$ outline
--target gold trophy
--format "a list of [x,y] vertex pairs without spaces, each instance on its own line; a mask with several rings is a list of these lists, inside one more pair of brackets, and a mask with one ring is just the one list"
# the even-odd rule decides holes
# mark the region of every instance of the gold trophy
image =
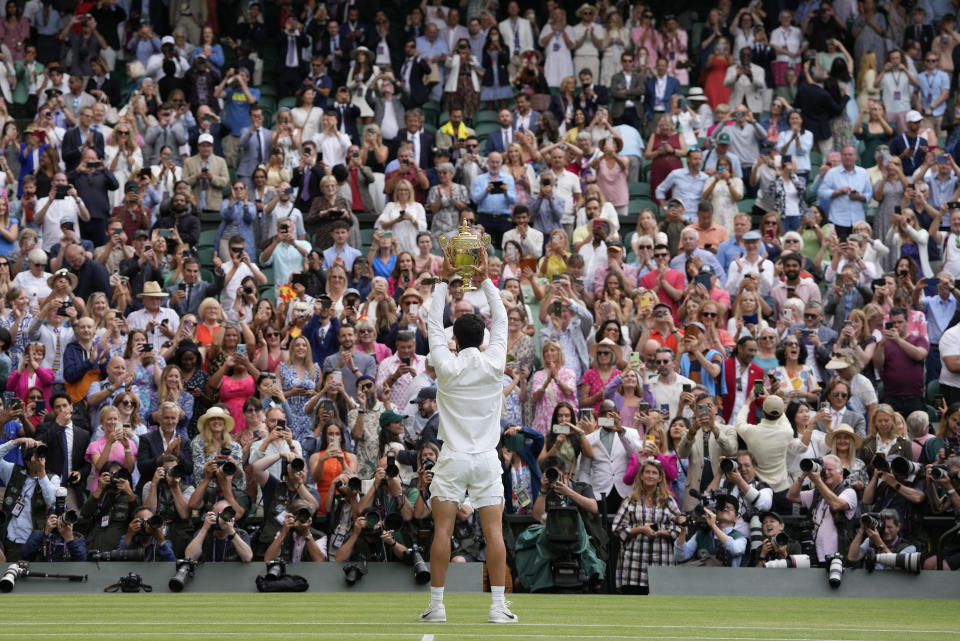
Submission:
[[471,285],[471,278],[479,272],[480,256],[481,250],[489,244],[491,239],[489,234],[477,235],[468,224],[461,224],[458,235],[451,238],[442,235],[437,239],[441,249],[453,266],[459,268],[458,273],[463,280],[463,291],[473,291],[477,289]]

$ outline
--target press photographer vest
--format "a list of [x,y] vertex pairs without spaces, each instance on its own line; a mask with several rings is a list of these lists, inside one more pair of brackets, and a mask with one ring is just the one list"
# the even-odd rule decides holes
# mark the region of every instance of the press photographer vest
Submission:
[[265,545],[271,544],[282,527],[278,519],[283,512],[288,511],[287,506],[299,496],[298,491],[290,490],[286,482],[272,477],[276,482],[275,488],[269,499],[264,501],[263,508],[263,524],[258,538],[259,542]]
[[[25,482],[28,478],[25,467],[16,465],[7,484],[2,506],[2,511],[5,518],[3,522],[8,525],[11,521],[13,510],[21,496]],[[48,508],[38,482],[30,499],[31,523],[34,530],[43,529],[46,521]],[[6,526],[2,532],[6,537]],[[52,478],[49,473],[46,478]]]
[[[828,511],[833,519],[838,538],[837,551],[846,558],[849,547],[855,536],[858,528],[860,517],[859,501],[852,517],[848,520],[845,515],[845,510],[835,512],[827,506]],[[810,506],[810,514],[812,519],[818,505],[824,499],[815,486]],[[847,480],[843,480],[832,492],[839,497],[843,491],[851,488]],[[815,525],[813,540],[816,541],[819,526]]]
[[[696,559],[704,560],[712,556],[721,564],[726,567],[730,567],[733,561],[733,557],[729,553],[724,546],[719,544],[712,531],[698,533]],[[744,538],[743,534],[733,528],[726,536],[736,540]]]
[[[165,523],[189,522],[189,519],[181,519],[176,507],[172,494],[168,487],[157,487],[157,509],[156,514],[162,517]],[[182,492],[187,489],[189,485],[181,481],[179,485]]]
[[[290,530],[281,545],[279,557],[288,563],[293,563],[294,539],[294,531]],[[312,562],[313,560],[310,556],[305,543],[298,562]],[[322,533],[310,527],[309,534],[314,540],[321,541]]]

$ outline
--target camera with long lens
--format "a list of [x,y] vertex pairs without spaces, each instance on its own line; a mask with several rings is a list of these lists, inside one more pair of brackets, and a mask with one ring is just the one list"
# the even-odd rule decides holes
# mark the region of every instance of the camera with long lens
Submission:
[[[362,482],[360,478],[355,476],[353,476],[348,479],[347,484],[347,488],[351,491],[357,493],[361,492],[362,486]],[[339,491],[343,486],[343,481],[336,481],[334,485],[335,490]]]
[[380,515],[375,511],[371,510],[366,512],[364,515],[364,525],[360,533],[365,536],[379,536],[382,530]]
[[68,489],[61,487],[56,489],[55,494],[55,501],[53,509],[54,513],[65,525],[74,525],[79,519],[79,515],[77,511],[66,508],[66,501]]
[[704,531],[709,531],[710,527],[706,517],[706,509],[716,512],[717,502],[715,495],[711,492],[706,492],[702,493],[692,488],[688,490],[689,495],[697,499],[698,502],[693,509],[685,514],[687,520],[686,524],[689,531],[700,529]]
[[232,460],[228,459],[222,459],[216,461],[218,467],[224,476],[232,476],[236,474],[237,470],[237,465]]
[[396,463],[396,454],[393,450],[386,453],[386,462],[385,473],[388,478],[394,478],[398,477],[400,472],[397,464]]
[[352,586],[361,579],[369,571],[365,562],[349,562],[343,565],[343,571],[345,575],[345,580],[348,586]]
[[217,513],[218,520],[216,525],[219,529],[219,521],[221,520],[227,522],[235,518],[236,514],[235,509],[231,506],[227,505],[221,512]]
[[878,452],[874,456],[871,462],[872,467],[879,470],[883,472],[891,472],[890,464],[885,454]]
[[843,566],[843,556],[838,553],[826,557],[825,560],[828,576],[828,582],[832,589],[840,586],[842,581],[844,567]]
[[545,471],[545,476],[546,480],[549,485],[553,485],[559,482],[560,477],[560,473],[558,469],[554,468],[550,468]]
[[720,468],[721,472],[725,474],[729,474],[733,472],[738,470],[739,466],[737,459],[734,457],[723,457],[720,462]]
[[168,587],[171,592],[181,592],[189,581],[193,579],[198,564],[193,559],[181,559],[176,562],[176,570],[175,575],[168,581]]
[[417,545],[413,545],[404,551],[403,559],[408,565],[413,566],[415,582],[419,585],[424,585],[430,582],[431,577],[429,568],[423,557],[423,550]]
[[901,456],[893,455],[888,458],[891,472],[897,477],[903,479],[910,479],[922,475],[924,470],[923,466],[918,463]]
[[879,563],[889,568],[898,569],[912,573],[921,573],[923,565],[921,553],[879,553],[872,547],[867,549],[864,555],[864,565],[868,572],[873,572],[876,568],[876,564]]
[[88,552],[88,560],[95,562],[144,562],[146,549],[141,548],[139,549],[113,550],[102,551],[96,550]]
[[293,473],[298,473],[302,472],[305,468],[306,464],[304,459],[298,457],[290,460],[287,466],[288,470]]
[[821,458],[806,458],[800,460],[799,465],[802,472],[813,474],[818,474],[822,471],[823,461]]
[[790,540],[788,535],[784,532],[780,532],[774,536],[773,539],[774,544],[779,547],[784,547],[788,545]]
[[164,476],[170,483],[178,482],[187,476],[182,465],[177,464],[165,469]]
[[861,514],[861,525],[866,530],[879,530],[882,523],[882,516],[878,513],[869,512]]
[[154,515],[146,519],[142,518],[137,519],[137,521],[140,525],[142,531],[147,527],[154,531],[160,530],[163,526],[164,522],[162,517],[158,515]]
[[306,507],[301,507],[294,513],[294,517],[297,522],[302,523],[308,523],[312,522],[312,512]]
[[266,575],[268,578],[277,579],[283,578],[286,574],[286,562],[282,559],[279,558],[275,560],[266,562]]
[[764,568],[771,568],[775,569],[790,568],[794,569],[798,568],[805,569],[811,567],[810,556],[803,554],[798,555],[790,555],[783,559],[777,559],[765,562],[763,565]]
[[16,581],[25,575],[28,567],[26,561],[9,565],[0,578],[0,592],[5,593],[11,592],[14,588]]

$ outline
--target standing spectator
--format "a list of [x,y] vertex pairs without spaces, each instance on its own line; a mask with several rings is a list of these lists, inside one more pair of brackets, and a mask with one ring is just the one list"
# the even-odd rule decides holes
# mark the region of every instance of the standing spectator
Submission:
[[[825,558],[839,552],[843,552],[849,543],[848,536],[852,536],[849,526],[857,510],[857,494],[845,481],[841,461],[833,454],[823,456],[822,473],[803,472],[791,485],[787,493],[787,500],[798,503],[809,510],[815,533],[816,556],[818,561],[823,562]],[[801,490],[804,479],[809,479],[813,486],[812,490]]]
[[253,203],[247,201],[247,188],[243,180],[238,178],[232,185],[229,199],[223,202],[220,209],[221,221],[218,228],[214,245],[220,259],[225,262],[232,259],[236,261],[237,255],[230,254],[233,238],[238,236],[243,239],[244,245],[243,251],[248,255],[255,256],[254,224],[256,220],[256,209]]
[[574,31],[567,23],[565,10],[556,6],[551,12],[548,22],[541,31],[538,42],[546,53],[546,60],[544,66],[544,73],[548,86],[552,88],[560,87],[563,79],[573,75],[575,71],[571,51],[576,48],[576,35]]
[[937,54],[932,51],[924,54],[925,70],[917,76],[917,86],[918,90],[914,95],[913,105],[922,115],[921,129],[933,129],[938,138],[942,135],[941,120],[945,111],[950,88],[950,78],[948,74],[938,68],[939,59]]
[[812,73],[812,82],[807,82],[800,85],[793,106],[802,113],[805,124],[814,136],[814,142],[817,150],[824,158],[833,148],[833,143],[831,127],[831,120],[840,114],[844,108],[843,103],[838,102],[823,86],[824,82],[827,78],[827,71],[817,68],[811,72],[807,71],[810,63],[808,60],[805,64],[805,72]]
[[472,187],[472,200],[476,204],[478,213],[478,221],[491,236],[492,243],[496,247],[501,246],[503,234],[510,229],[511,225],[510,221],[511,209],[516,202],[516,188],[512,176],[507,172],[501,172],[502,158],[498,152],[492,152],[487,157],[488,172],[479,175],[474,179]]
[[414,188],[410,181],[404,178],[394,182],[394,189],[391,195],[391,201],[386,204],[375,223],[374,228],[383,231],[389,231],[396,238],[398,251],[413,253],[417,252],[417,236],[420,231],[426,231],[427,227],[425,210],[421,204],[414,200]]
[[841,166],[830,169],[823,178],[817,193],[820,200],[829,202],[829,221],[833,223],[839,237],[845,238],[851,232],[854,225],[865,220],[866,208],[873,196],[873,189],[865,169],[856,165],[857,155],[855,147],[847,146],[841,150]]
[[924,365],[930,345],[926,337],[907,333],[907,314],[903,308],[895,307],[890,310],[878,347],[874,352],[872,362],[884,386],[881,402],[890,404],[896,411],[905,415],[915,410],[925,410]]

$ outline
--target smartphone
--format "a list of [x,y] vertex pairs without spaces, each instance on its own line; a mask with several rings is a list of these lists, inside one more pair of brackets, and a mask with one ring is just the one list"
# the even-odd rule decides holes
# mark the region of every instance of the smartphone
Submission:
[[613,419],[608,417],[602,417],[598,419],[598,426],[603,427],[613,427],[615,423]]
[[342,384],[343,378],[342,371],[338,370],[333,371],[331,376],[334,383]]
[[696,413],[698,417],[706,416],[709,415],[709,406],[705,404],[698,404],[696,408]]
[[323,409],[328,413],[333,413],[335,410],[335,406],[332,400],[327,399],[323,401]]
[[578,421],[585,420],[590,421],[593,417],[593,408],[585,408],[578,411]]
[[819,404],[818,411],[821,412],[828,412],[832,409],[831,408],[828,402],[822,402]]
[[792,321],[793,317],[793,310],[788,308],[783,310],[783,316],[785,320]]
[[687,325],[684,329],[684,337],[692,337],[696,339],[700,337],[701,333],[700,328],[694,325]]
[[152,351],[153,349],[153,345],[149,343],[143,343],[140,349],[141,353],[147,353]]
[[39,414],[46,411],[45,399],[40,399],[35,402],[35,414]]
[[157,234],[161,237],[168,238],[174,237],[172,230],[168,229],[159,229]]
[[695,283],[703,285],[708,291],[712,289],[712,274],[698,274],[695,278]]
[[565,435],[569,435],[570,431],[569,426],[565,425],[557,424],[552,425],[552,433],[557,435],[561,434]]
[[884,323],[884,326],[886,330],[891,330],[895,328],[895,323],[891,321],[889,321]]
[[801,329],[801,341],[806,345],[811,345],[812,341],[810,337],[811,330],[807,329]]
[[667,403],[664,403],[660,404],[660,412],[665,418],[669,416],[670,409],[668,404]]
[[246,345],[242,343],[238,345],[237,346],[237,353],[245,356],[246,354]]
[[687,393],[688,393],[692,391],[692,386],[689,384],[683,384],[682,387],[682,392]]
[[381,235],[383,237],[381,238],[386,238],[388,239],[393,238],[393,232],[391,231],[383,231]]
[[340,436],[331,436],[328,445],[328,449],[340,449]]
[[411,364],[411,358],[409,357],[401,357],[400,359],[402,364],[408,366]]
[[925,279],[925,286],[924,291],[925,295],[932,297],[937,295],[937,287],[939,283],[939,278],[934,277]]
[[414,315],[419,314],[419,304],[415,303],[412,303],[409,307],[409,312]]
[[278,428],[285,429],[286,427],[286,423],[285,419],[278,419],[276,425]]
[[178,289],[178,291],[186,291],[187,285],[186,287],[186,283],[180,282],[177,287]]
[[562,313],[562,302],[558,300],[553,302],[553,309],[552,311],[554,316],[560,317]]
[[633,369],[639,368],[640,362],[640,356],[639,352],[634,351],[630,353],[629,362],[629,366]]
[[764,384],[762,380],[756,380],[754,383],[754,395],[756,399],[763,395],[764,391]]
[[874,290],[878,289],[878,288],[883,286],[887,283],[886,282],[885,278],[879,278],[871,281],[871,284]]

